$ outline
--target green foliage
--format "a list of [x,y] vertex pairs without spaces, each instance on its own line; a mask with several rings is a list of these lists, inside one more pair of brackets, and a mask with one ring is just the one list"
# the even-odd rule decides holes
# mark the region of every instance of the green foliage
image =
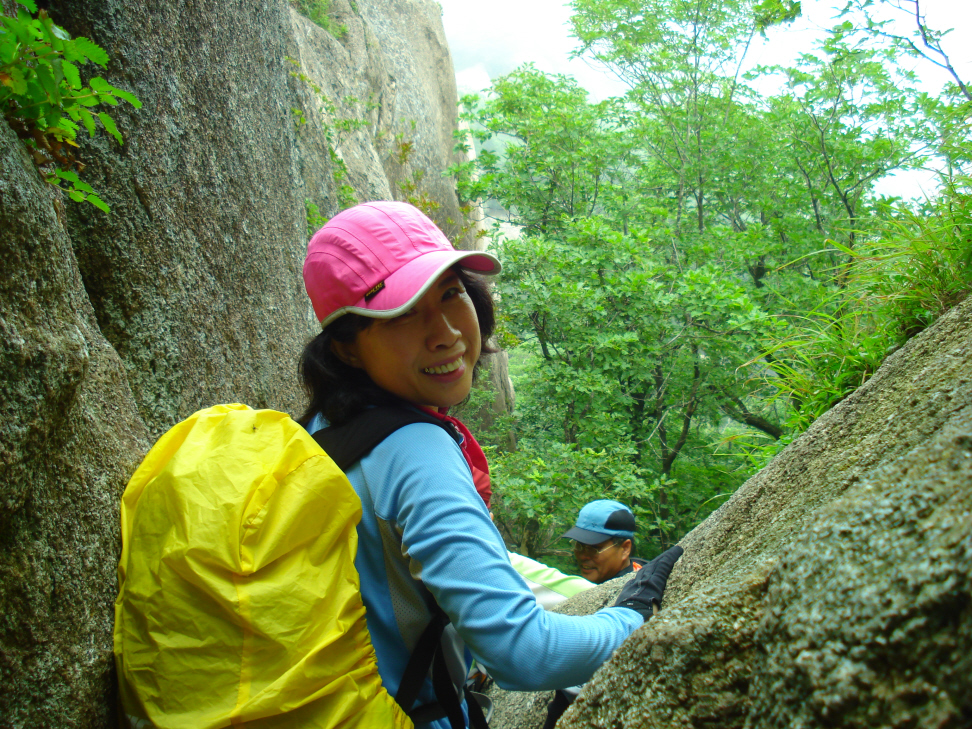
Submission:
[[792,408],[789,425],[798,433],[866,382],[874,374],[887,355],[899,348],[907,339],[925,329],[972,292],[972,189],[967,179],[949,181],[941,198],[916,210],[900,207],[881,223],[877,237],[865,241],[856,250],[840,247],[850,260],[842,269],[847,285],[802,317],[786,337],[774,343],[761,357],[771,398],[786,398]]
[[[956,193],[910,214],[873,194],[874,181],[896,170],[941,163],[952,173],[969,165],[968,107],[949,96],[935,98],[914,88],[914,79],[883,47],[852,44],[848,34],[833,31],[815,52],[801,56],[792,67],[759,68],[744,78],[739,72],[752,38],[799,14],[797,2],[738,0],[701,7],[668,0],[575,0],[574,30],[583,48],[629,84],[626,97],[592,104],[574,80],[524,67],[496,81],[486,98],[465,97],[461,114],[473,131],[457,139],[457,150],[478,149],[478,160],[452,167],[463,201],[482,200],[506,228],[493,234],[501,260],[499,336],[517,364],[516,450],[493,437],[498,522],[509,543],[534,556],[557,551],[556,537],[589,497],[613,495],[633,505],[643,526],[639,538],[650,552],[674,541],[728,497],[747,475],[873,374],[887,354],[967,293],[967,199]],[[762,97],[747,82],[769,75],[779,80],[779,94]]]
[[316,232],[326,224],[328,219],[321,215],[320,211],[316,204],[311,199],[305,199],[306,228],[308,238],[312,237]]
[[[685,529],[689,520],[715,492],[713,478],[681,481],[673,477],[676,458],[698,444],[692,425],[717,425],[722,415],[720,404],[737,385],[733,371],[755,352],[752,337],[770,322],[741,286],[728,282],[717,265],[683,272],[670,259],[669,249],[636,229],[626,235],[613,230],[602,218],[559,222],[564,237],[506,239],[498,251],[505,265],[498,289],[508,325],[531,352],[531,372],[516,382],[521,414],[517,427],[520,448],[512,454],[497,454],[496,480],[503,504],[517,515],[506,519],[507,532],[532,553],[544,547],[552,524],[562,525],[591,494],[613,494],[639,510],[647,539],[660,548]],[[542,482],[572,484],[578,498],[570,499],[557,488],[540,488]],[[595,456],[603,467],[591,465]]]
[[764,0],[754,7],[757,30],[764,36],[770,27],[786,23],[791,23],[802,14],[802,4],[797,0]]
[[390,160],[398,167],[396,197],[414,206],[431,218],[442,204],[431,196],[422,184],[426,172],[421,169],[414,169],[410,163],[415,149],[415,142],[413,138],[417,125],[415,121],[411,120],[406,131],[399,131],[394,136],[389,155]]
[[928,327],[943,314],[966,298],[972,290],[972,185],[968,177],[948,182],[940,198],[916,210],[904,208],[883,224],[880,237],[855,254],[855,274],[866,293],[894,324],[899,341],[908,338]]
[[330,14],[330,0],[290,0],[290,5],[298,12],[337,38],[342,38],[347,32],[347,27],[334,21]]
[[[441,204],[430,192],[425,182],[426,171],[413,165],[412,160],[416,147],[415,137],[417,126],[416,120],[410,120],[403,129],[394,134],[387,156],[388,161],[398,168],[396,174],[392,175],[392,184],[396,199],[402,200],[414,206],[431,218],[436,219]],[[459,199],[461,219],[456,221],[450,217],[439,221],[440,227],[453,244],[459,247],[470,232],[476,228],[476,222],[473,217],[473,202]],[[443,175],[463,174],[469,174],[469,165],[460,165],[448,168]],[[475,234],[480,237],[486,234],[486,230],[480,230]]]
[[140,109],[141,103],[134,95],[113,86],[99,76],[91,77],[86,86],[81,80],[81,68],[89,62],[105,67],[110,59],[102,48],[84,37],[72,38],[64,29],[56,25],[42,8],[39,12],[33,0],[16,0],[22,7],[17,10],[16,17],[0,16],[0,108],[6,121],[27,145],[35,162],[45,173],[45,180],[57,186],[65,185],[71,200],[88,202],[106,212],[110,209],[70,168],[84,169],[70,149],[76,146],[77,133],[82,125],[90,137],[95,135],[99,124],[121,145],[122,136],[110,114],[94,109],[102,104],[116,106],[121,99]]
[[67,191],[69,197],[76,202],[82,202],[87,201],[99,209],[106,213],[110,212],[110,207],[97,195],[92,187],[80,180],[77,174],[70,170],[56,169],[53,175],[58,179],[50,183],[58,186],[67,185],[67,187],[61,187]]
[[348,170],[346,162],[339,155],[334,148],[329,148],[329,154],[332,165],[332,175],[337,187],[337,192],[339,209],[342,210],[352,207],[358,203],[357,195],[353,187],[348,182]]
[[[372,98],[364,105],[357,97],[347,96],[335,102],[308,76],[301,70],[299,61],[287,56],[287,61],[297,69],[290,72],[291,76],[303,82],[315,95],[319,103],[318,111],[321,115],[321,122],[331,164],[331,174],[336,187],[338,210],[348,209],[358,203],[357,194],[349,182],[349,171],[345,161],[339,152],[340,145],[349,135],[369,127],[370,123],[366,117],[377,108],[377,104]],[[290,110],[295,127],[298,132],[307,124],[307,117],[303,109],[295,107]],[[319,210],[315,215],[315,220],[320,219],[322,226],[326,219],[319,217]],[[308,220],[310,225],[311,216],[308,212]]]

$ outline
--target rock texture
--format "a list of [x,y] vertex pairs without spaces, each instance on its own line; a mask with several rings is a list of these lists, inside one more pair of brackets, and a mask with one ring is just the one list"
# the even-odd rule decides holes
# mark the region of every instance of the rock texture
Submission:
[[85,176],[113,209],[108,215],[89,206],[69,205],[70,227],[80,271],[101,331],[122,358],[142,417],[155,436],[208,401],[243,401],[255,406],[291,409],[301,400],[293,370],[294,354],[314,328],[300,277],[305,231],[303,198],[296,182],[299,161],[289,102],[292,95],[285,46],[291,24],[289,8],[283,3],[129,3],[73,0],[52,7],[51,12],[72,34],[90,37],[105,47],[113,61],[106,75],[109,81],[136,94],[144,105],[140,111],[123,104],[114,113],[126,140],[121,148],[105,134],[84,147]]
[[972,300],[964,303],[888,359],[870,382],[823,417],[681,542],[686,552],[671,575],[663,613],[639,630],[595,676],[558,725],[562,727],[967,727],[972,725]]
[[0,727],[110,726],[111,715],[113,601],[116,593],[115,569],[119,551],[117,523],[118,503],[125,481],[149,445],[120,358],[101,334],[80,277],[64,219],[64,206],[59,194],[41,180],[12,130],[0,123],[0,257],[5,262],[0,280],[0,593],[0,686]]
[[[304,405],[295,364],[305,342],[317,328],[299,276],[307,238],[306,199],[315,203],[325,217],[337,212],[341,185],[350,183],[357,200],[391,198],[404,192],[395,174],[407,175],[446,218],[457,214],[454,190],[439,174],[451,159],[455,108],[454,82],[436,2],[417,0],[333,2],[334,21],[349,26],[340,40],[293,12],[286,1],[199,3],[182,0],[136,3],[117,0],[53,0],[43,3],[58,24],[103,46],[112,61],[98,74],[141,98],[141,111],[122,104],[111,112],[126,140],[122,147],[106,134],[81,143],[84,177],[112,207],[111,214],[68,202],[41,180],[15,136],[0,123],[0,418],[0,727],[115,727],[111,638],[118,544],[117,506],[125,482],[157,435],[202,406],[229,400],[298,413]],[[297,77],[293,57],[338,106],[367,122],[338,130],[339,112],[321,112],[321,97]],[[389,162],[397,133],[411,145],[407,160]],[[336,179],[331,150],[347,161],[348,180]],[[297,126],[293,109],[305,109],[310,122]]]
[[292,56],[304,78],[295,80],[300,109],[307,124],[298,126],[298,142],[308,198],[323,210],[337,211],[336,191],[320,183],[334,172],[326,141],[348,168],[348,182],[354,188],[357,200],[417,197],[427,204],[427,211],[450,238],[469,248],[472,238],[462,235],[463,215],[456,200],[453,180],[440,174],[455,162],[453,131],[457,126],[457,95],[454,72],[441,21],[441,6],[432,0],[355,0],[334,0],[329,9],[334,22],[348,29],[340,38],[336,38],[294,12]]

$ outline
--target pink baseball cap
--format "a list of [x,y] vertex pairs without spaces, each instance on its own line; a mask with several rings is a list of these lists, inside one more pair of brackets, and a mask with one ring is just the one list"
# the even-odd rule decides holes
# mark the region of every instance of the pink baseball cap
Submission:
[[501,264],[495,256],[482,252],[457,250],[431,220],[411,204],[400,202],[379,201],[360,204],[333,217],[310,239],[303,269],[304,284],[322,328],[344,314],[353,313],[375,318],[393,318],[409,310],[443,272],[460,262],[463,267],[482,274],[491,275],[500,272]]

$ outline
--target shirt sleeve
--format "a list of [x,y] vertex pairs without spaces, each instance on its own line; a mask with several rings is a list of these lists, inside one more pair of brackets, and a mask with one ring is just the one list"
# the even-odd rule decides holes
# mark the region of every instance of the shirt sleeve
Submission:
[[524,578],[535,594],[541,589],[558,596],[563,600],[580,593],[596,585],[580,576],[566,574],[543,563],[515,553],[508,553],[511,564],[520,576]]
[[584,683],[644,620],[637,612],[623,608],[607,608],[591,616],[565,616],[544,611],[511,564],[504,544],[472,482],[471,474],[456,443],[438,426],[420,423],[401,428],[377,447],[368,469],[387,486],[381,488],[374,507],[381,517],[396,524],[401,531],[403,552],[408,556],[413,577],[421,579],[448,616],[476,659],[503,689],[535,692]]

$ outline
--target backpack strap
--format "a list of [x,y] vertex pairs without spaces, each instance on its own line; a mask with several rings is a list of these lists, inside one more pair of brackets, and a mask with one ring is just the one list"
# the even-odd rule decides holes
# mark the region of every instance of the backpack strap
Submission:
[[[460,696],[457,692],[447,666],[441,643],[441,636],[450,619],[438,605],[434,605],[433,618],[419,638],[406,666],[395,700],[415,723],[429,722],[445,717],[449,719],[451,729],[466,729],[466,722],[462,710]],[[469,718],[469,726],[473,729],[490,729],[476,699],[464,690]],[[434,693],[436,698],[435,703],[425,704],[412,708],[430,671],[430,667]]]
[[[414,721],[428,721],[448,716],[451,729],[466,729],[460,699],[450,677],[441,646],[441,635],[450,618],[435,604],[432,619],[420,637],[411,655],[397,693],[394,699]],[[346,471],[392,433],[407,425],[420,422],[433,424],[442,428],[460,445],[463,437],[452,424],[416,410],[383,406],[366,409],[341,426],[331,426],[318,431],[312,436],[341,470]],[[436,702],[412,708],[431,669]],[[473,729],[488,729],[478,705],[473,708],[474,699],[467,699]]]
[[325,451],[342,471],[346,471],[392,433],[407,425],[415,423],[428,423],[444,428],[457,443],[461,443],[461,436],[451,424],[416,410],[396,407],[383,406],[365,409],[343,425],[327,427],[316,432],[312,437]]

